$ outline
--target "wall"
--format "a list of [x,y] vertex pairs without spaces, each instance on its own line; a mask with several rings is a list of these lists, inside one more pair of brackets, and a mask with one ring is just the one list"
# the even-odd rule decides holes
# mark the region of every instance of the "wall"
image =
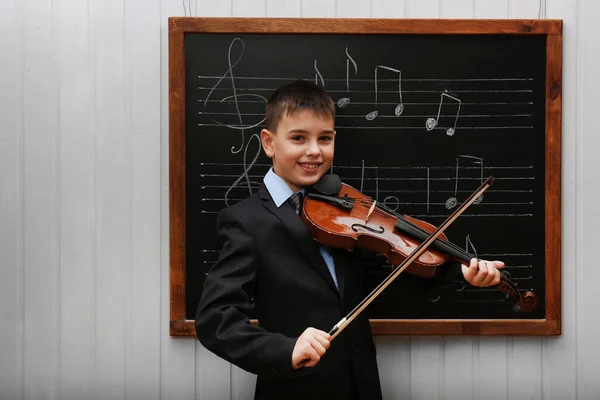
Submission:
[[594,399],[600,397],[600,345],[596,339],[600,331],[600,315],[594,308],[598,277],[593,242],[600,230],[598,159],[600,140],[594,125],[599,103],[600,2],[587,0],[114,0],[0,0],[0,313],[0,399],[251,399],[255,377],[210,355],[196,340],[168,337],[169,304],[168,189],[168,97],[167,22],[168,16],[474,18],[558,18],[564,20],[562,255],[563,331],[562,337],[376,337],[383,387],[386,399]]

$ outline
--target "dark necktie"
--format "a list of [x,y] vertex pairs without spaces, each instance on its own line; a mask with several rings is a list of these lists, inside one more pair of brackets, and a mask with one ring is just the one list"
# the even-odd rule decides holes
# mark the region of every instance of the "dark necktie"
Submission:
[[[330,252],[329,248],[320,245],[319,250],[324,260],[336,286],[339,288],[337,278],[335,271],[334,259]],[[304,196],[302,192],[297,192],[290,196],[287,200],[297,214],[299,215],[301,210],[303,197]]]
[[303,193],[301,192],[295,192],[288,200],[288,201],[296,213],[297,214],[299,215],[300,213],[303,197]]

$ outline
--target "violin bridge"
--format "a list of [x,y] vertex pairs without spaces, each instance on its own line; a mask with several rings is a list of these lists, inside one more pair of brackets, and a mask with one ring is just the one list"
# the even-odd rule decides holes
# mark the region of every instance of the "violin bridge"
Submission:
[[366,225],[370,217],[374,210],[376,203],[376,202],[374,199],[373,202],[369,210],[365,219],[365,223]]

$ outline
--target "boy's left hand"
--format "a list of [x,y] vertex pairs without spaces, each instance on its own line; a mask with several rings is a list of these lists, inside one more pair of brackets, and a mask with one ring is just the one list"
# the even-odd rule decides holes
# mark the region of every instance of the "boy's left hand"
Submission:
[[500,261],[494,261],[478,260],[473,257],[468,267],[464,264],[461,265],[463,276],[465,280],[470,284],[477,287],[484,287],[496,285],[500,282],[500,269],[504,268],[504,263]]

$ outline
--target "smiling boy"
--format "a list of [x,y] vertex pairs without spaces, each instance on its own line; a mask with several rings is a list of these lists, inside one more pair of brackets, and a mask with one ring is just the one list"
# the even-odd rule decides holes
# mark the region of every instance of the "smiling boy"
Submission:
[[[334,128],[335,108],[333,101],[321,87],[305,81],[296,81],[282,87],[273,93],[267,104],[265,129],[260,132],[263,149],[273,163],[258,191],[249,198],[223,210],[218,216],[217,229],[223,247],[218,261],[208,273],[196,317],[196,333],[203,345],[219,356],[252,373],[257,374],[255,399],[353,399],[376,400],[382,397],[376,360],[376,350],[367,316],[361,314],[332,342],[326,332],[367,295],[365,272],[360,258],[351,252],[323,247],[314,241],[309,231],[288,200],[308,189],[328,172],[333,160],[336,133]],[[477,286],[488,286],[498,283],[503,263],[472,260],[471,265],[462,269],[466,281]],[[252,306],[261,326],[252,326],[247,315]]]

